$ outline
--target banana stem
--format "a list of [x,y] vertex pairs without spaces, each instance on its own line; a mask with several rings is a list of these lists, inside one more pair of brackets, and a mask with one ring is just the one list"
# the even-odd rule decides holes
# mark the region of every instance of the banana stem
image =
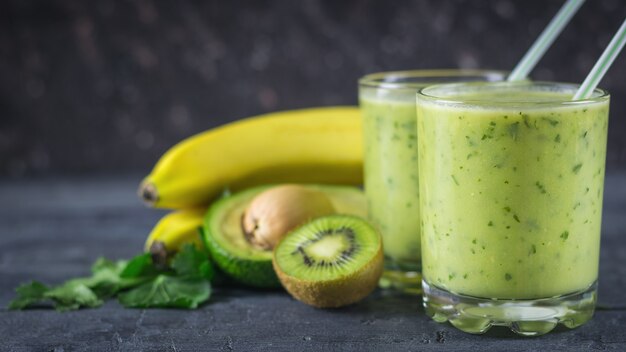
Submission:
[[159,199],[157,187],[153,184],[144,182],[140,186],[138,192],[139,197],[149,206],[154,206]]

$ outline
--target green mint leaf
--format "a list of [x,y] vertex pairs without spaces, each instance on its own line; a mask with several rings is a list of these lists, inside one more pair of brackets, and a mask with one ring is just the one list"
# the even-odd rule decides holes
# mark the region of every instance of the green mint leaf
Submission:
[[172,260],[171,265],[172,268],[178,276],[185,277],[202,277],[209,280],[213,279],[214,273],[213,267],[206,252],[198,249],[192,244],[186,244],[175,256]]
[[47,299],[43,295],[50,289],[42,283],[36,281],[32,281],[29,283],[22,284],[15,289],[17,297],[10,302],[8,308],[12,310],[20,310],[36,304],[40,304]]
[[99,307],[103,302],[93,290],[85,284],[84,279],[77,279],[75,280],[71,280],[59,286],[52,288],[44,294],[44,297],[48,298],[54,301],[56,310],[61,311],[75,310],[81,307]]
[[193,309],[210,298],[211,290],[210,282],[205,279],[199,277],[193,278],[185,278],[163,275],[159,275],[154,279],[128,291],[118,295],[119,302],[126,307],[141,308],[182,308]]
[[116,262],[100,257],[94,263],[91,268],[92,275],[102,271],[106,271],[121,272],[128,262],[124,260],[116,261]]
[[123,260],[114,262],[103,259],[99,259],[92,268],[93,276],[71,280],[75,283],[79,283],[83,284],[94,291],[95,294],[101,299],[111,297],[121,290],[138,285],[146,281],[149,278],[137,277],[122,277],[122,274],[131,263]]
[[212,282],[215,277],[215,273],[214,268],[211,262],[207,260],[202,263],[199,267],[199,271],[202,277]]
[[114,296],[122,290],[138,286],[155,276],[149,277],[137,277],[121,278],[121,274],[130,263],[126,261],[110,261],[100,257],[92,266],[92,275],[87,277],[72,279],[61,284],[50,288],[38,282],[33,282],[19,286],[16,290],[17,296],[9,305],[9,309],[23,309],[35,305],[52,301],[54,308],[60,311],[74,310],[83,307],[96,307],[101,305],[104,299]]
[[150,254],[141,254],[128,261],[111,261],[100,257],[93,265],[91,276],[69,280],[58,286],[48,287],[38,282],[23,284],[16,289],[17,296],[9,305],[9,309],[23,309],[33,305],[52,302],[54,308],[60,311],[74,310],[83,307],[97,307],[103,304],[103,300],[117,295],[122,304],[129,307],[158,307],[195,308],[210,297],[211,290],[210,281],[216,275],[206,250],[196,248],[191,244],[184,247],[172,260],[172,270],[159,269],[153,263]]
[[127,260],[111,261],[100,257],[92,266],[92,276],[83,278],[75,279],[71,281],[82,283],[93,290],[99,298],[105,298],[113,296],[121,289],[125,288],[128,284],[127,280],[123,280],[120,276],[129,263]]
[[126,264],[124,268],[121,272],[119,276],[122,278],[133,278],[149,276],[154,276],[158,275],[160,271],[156,268],[153,264],[152,258],[150,253],[146,253],[137,256],[132,259]]

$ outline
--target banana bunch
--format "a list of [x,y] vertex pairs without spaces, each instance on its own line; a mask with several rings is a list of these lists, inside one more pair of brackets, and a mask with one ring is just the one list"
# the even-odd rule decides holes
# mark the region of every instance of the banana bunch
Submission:
[[357,107],[329,107],[297,110],[266,114],[245,119],[203,132],[180,142],[165,153],[148,176],[141,183],[138,194],[149,206],[160,208],[183,209],[165,216],[156,226],[146,242],[146,250],[150,249],[155,241],[163,242],[167,250],[177,250],[182,243],[198,241],[197,228],[201,225],[203,212],[207,205],[226,189],[235,191],[243,188],[270,183],[324,183],[357,185],[362,183],[362,167],[363,151],[360,112]]

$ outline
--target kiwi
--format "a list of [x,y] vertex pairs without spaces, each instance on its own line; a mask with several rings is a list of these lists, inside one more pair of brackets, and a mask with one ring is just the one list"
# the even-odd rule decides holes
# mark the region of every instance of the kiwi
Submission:
[[[210,206],[205,216],[203,226],[203,237],[214,261],[223,272],[237,282],[254,287],[267,288],[281,287],[272,265],[272,250],[265,248],[260,248],[254,245],[247,239],[242,226],[242,221],[247,208],[256,196],[271,188],[273,186],[262,186],[248,189],[223,198],[217,201]],[[306,185],[308,188],[324,192],[329,198],[336,213],[363,215],[366,210],[366,201],[362,191],[354,187],[317,185]]]
[[284,288],[297,299],[307,304],[321,308],[329,308],[338,307],[354,303],[364,298],[374,290],[383,271],[383,261],[382,240],[378,232],[364,220],[358,217],[347,215],[331,215],[316,219],[298,228],[286,236],[274,250],[273,266]]
[[302,185],[288,184],[274,187],[263,192],[254,198],[247,208],[242,219],[242,228],[249,242],[255,247],[268,250],[272,250],[281,239],[290,231],[312,219],[334,213],[335,209],[325,192],[313,189]]

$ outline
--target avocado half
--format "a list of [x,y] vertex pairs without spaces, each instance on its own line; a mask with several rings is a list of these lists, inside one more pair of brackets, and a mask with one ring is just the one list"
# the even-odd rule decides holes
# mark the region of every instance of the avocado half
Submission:
[[[214,261],[221,270],[238,282],[250,286],[262,288],[277,288],[281,286],[272,266],[272,251],[259,249],[252,246],[245,237],[241,225],[241,219],[249,203],[253,200],[255,196],[274,186],[268,185],[248,189],[225,197],[217,201],[210,206],[204,218],[203,227],[203,233],[204,239]],[[322,191],[328,196],[338,214],[355,215],[361,217],[366,217],[366,200],[364,194],[360,189],[353,187],[325,185],[304,185],[310,188]]]

